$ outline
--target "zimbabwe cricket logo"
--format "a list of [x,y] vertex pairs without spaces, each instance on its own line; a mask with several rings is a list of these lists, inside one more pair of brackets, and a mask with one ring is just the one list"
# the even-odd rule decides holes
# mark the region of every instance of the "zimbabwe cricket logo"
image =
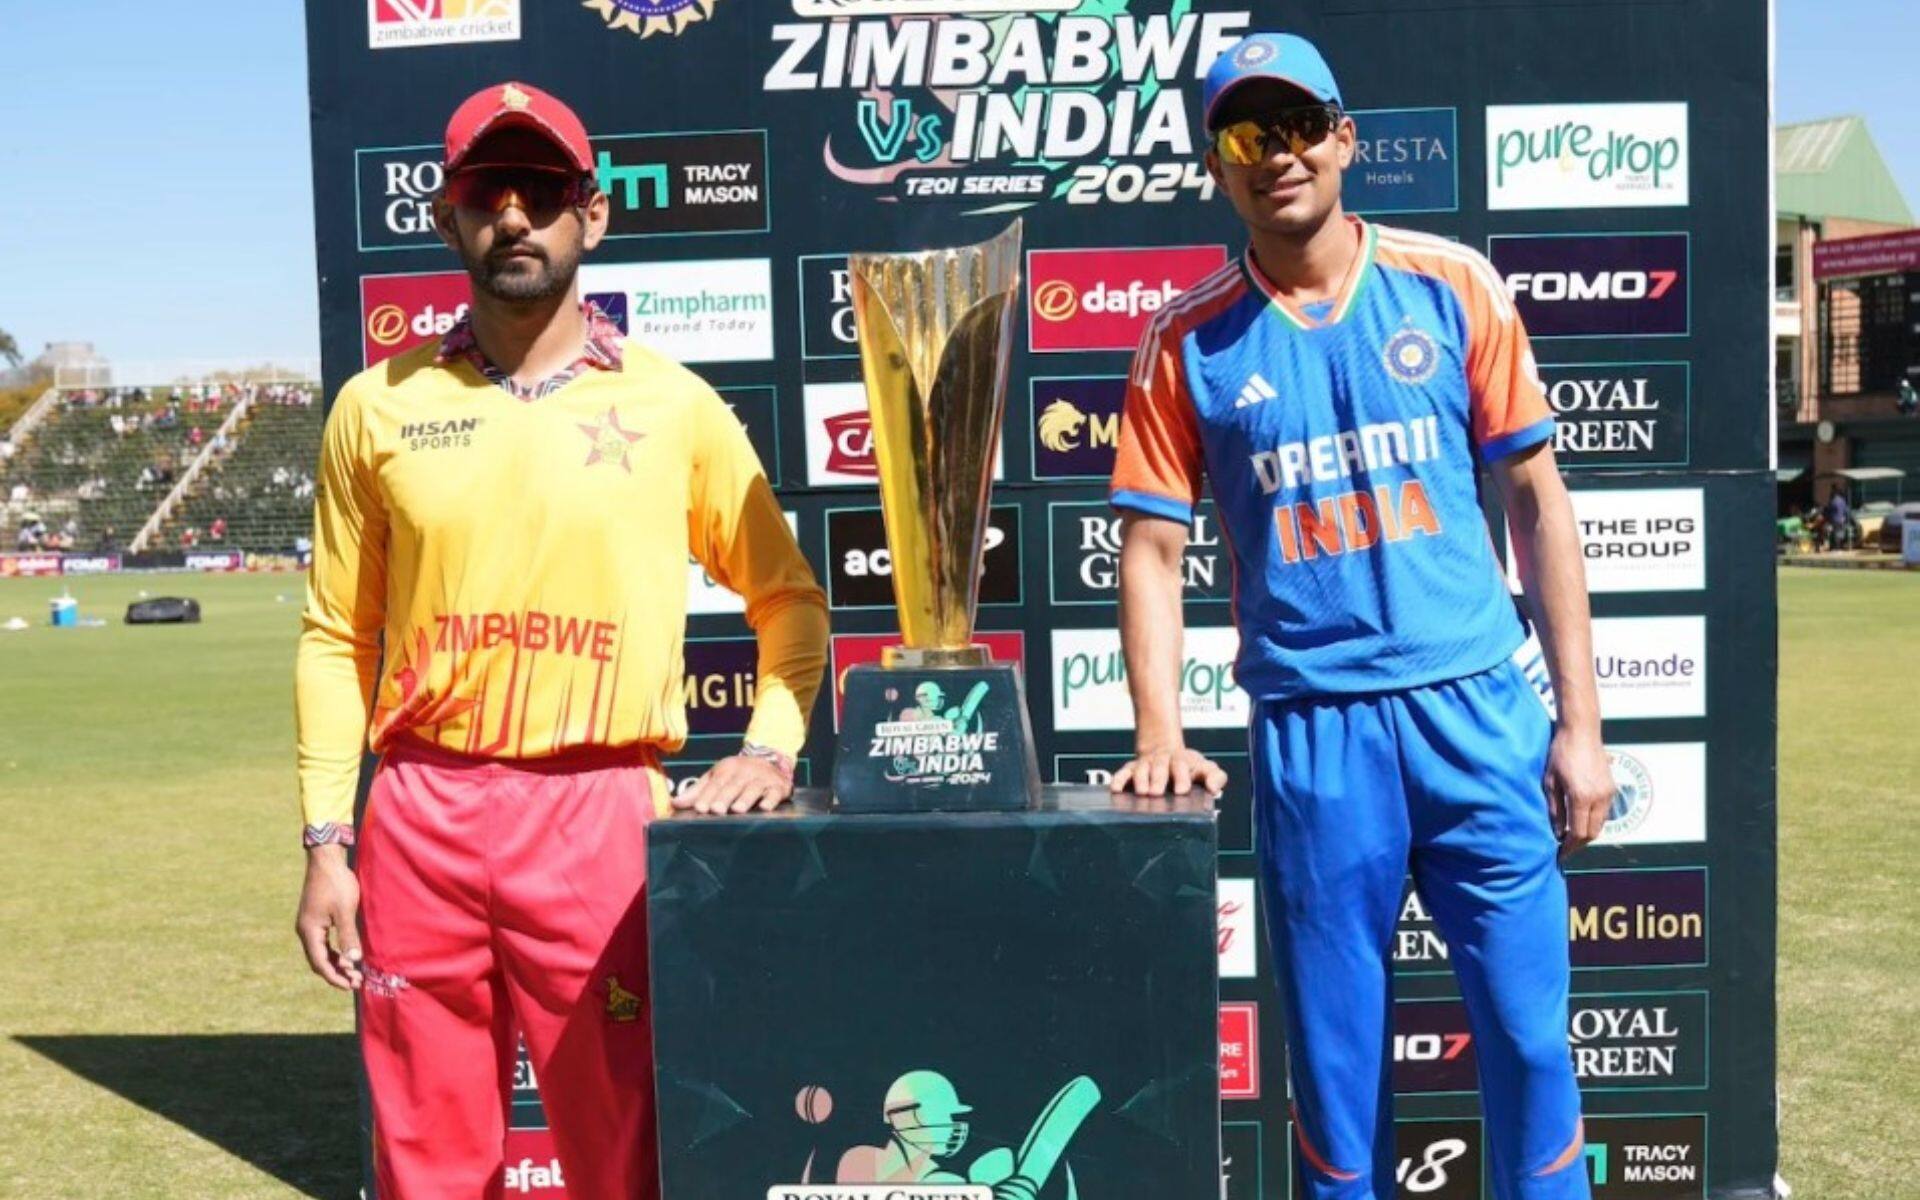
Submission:
[[[814,1176],[819,1150],[809,1156],[799,1183],[878,1184],[916,1184],[915,1196],[969,1198],[988,1188],[995,1200],[1079,1199],[1074,1171],[1065,1158],[1068,1146],[1103,1097],[1099,1088],[1088,1076],[1077,1077],[1058,1090],[1038,1114],[1020,1147],[995,1147],[963,1164],[961,1156],[969,1141],[971,1106],[963,1103],[953,1083],[943,1073],[921,1069],[904,1073],[888,1089],[881,1106],[882,1131],[875,1144],[857,1144],[841,1153],[830,1180]],[[796,1096],[796,1112],[808,1125],[824,1126],[833,1113],[833,1099],[824,1087],[809,1085]]]
[[677,36],[690,26],[710,17],[719,0],[585,0],[584,7],[593,10],[605,21],[609,29],[627,31],[644,38],[659,34]]

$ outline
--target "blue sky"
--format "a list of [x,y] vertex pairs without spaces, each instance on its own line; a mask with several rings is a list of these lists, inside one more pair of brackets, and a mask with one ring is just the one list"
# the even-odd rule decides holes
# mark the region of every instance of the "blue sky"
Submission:
[[[318,357],[303,25],[300,0],[200,0],[161,5],[148,0],[0,1],[0,323],[30,356],[51,339],[88,340],[118,360]],[[1911,48],[1920,32],[1920,7],[1911,0],[1779,0],[1777,115],[1784,122],[1849,112],[1864,114],[1913,206],[1920,206],[1920,118],[1914,115]]]

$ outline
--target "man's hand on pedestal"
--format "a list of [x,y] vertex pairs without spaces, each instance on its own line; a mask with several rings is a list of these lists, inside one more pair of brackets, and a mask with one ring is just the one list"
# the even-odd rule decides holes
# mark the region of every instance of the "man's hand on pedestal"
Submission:
[[793,791],[792,761],[768,752],[749,749],[718,762],[703,776],[673,798],[674,808],[705,814],[745,813],[757,809],[769,812],[788,799]]
[[1225,789],[1227,773],[1209,758],[1190,748],[1179,747],[1171,749],[1144,749],[1115,772],[1110,783],[1110,789],[1115,795],[1129,791],[1141,796],[1184,795],[1197,789],[1216,795]]

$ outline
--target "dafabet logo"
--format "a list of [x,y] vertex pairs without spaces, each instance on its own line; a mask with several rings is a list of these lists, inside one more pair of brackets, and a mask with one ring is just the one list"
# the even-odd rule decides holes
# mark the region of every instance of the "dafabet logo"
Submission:
[[1036,250],[1029,254],[1031,319],[1029,335],[1032,351],[1133,350],[1152,316],[1227,261],[1225,247],[1217,245],[1107,249]]
[[360,281],[364,364],[369,367],[430,340],[442,338],[467,311],[471,295],[468,277],[462,271],[364,276]]

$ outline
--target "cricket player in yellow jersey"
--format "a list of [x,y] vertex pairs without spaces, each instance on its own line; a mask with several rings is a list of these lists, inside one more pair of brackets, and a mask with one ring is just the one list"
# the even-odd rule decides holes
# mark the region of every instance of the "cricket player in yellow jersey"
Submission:
[[[578,295],[577,263],[605,234],[608,210],[581,121],[558,100],[524,83],[484,88],[458,108],[445,133],[446,188],[435,209],[440,236],[461,256],[473,283],[470,314],[445,336],[359,374],[341,389],[324,434],[313,562],[297,666],[299,769],[308,863],[297,928],[313,970],[361,997],[361,1039],[373,1099],[377,1187],[382,1200],[500,1196],[516,1031],[529,1045],[570,1196],[585,1200],[657,1196],[644,912],[645,828],[670,803],[658,756],[684,744],[683,651],[688,556],[743,598],[760,647],[754,712],[742,751],[715,766],[683,802],[706,812],[770,808],[786,799],[826,656],[826,605],[737,418],[699,377],[622,336]],[[382,755],[360,829],[352,824],[356,782],[364,747]]]

